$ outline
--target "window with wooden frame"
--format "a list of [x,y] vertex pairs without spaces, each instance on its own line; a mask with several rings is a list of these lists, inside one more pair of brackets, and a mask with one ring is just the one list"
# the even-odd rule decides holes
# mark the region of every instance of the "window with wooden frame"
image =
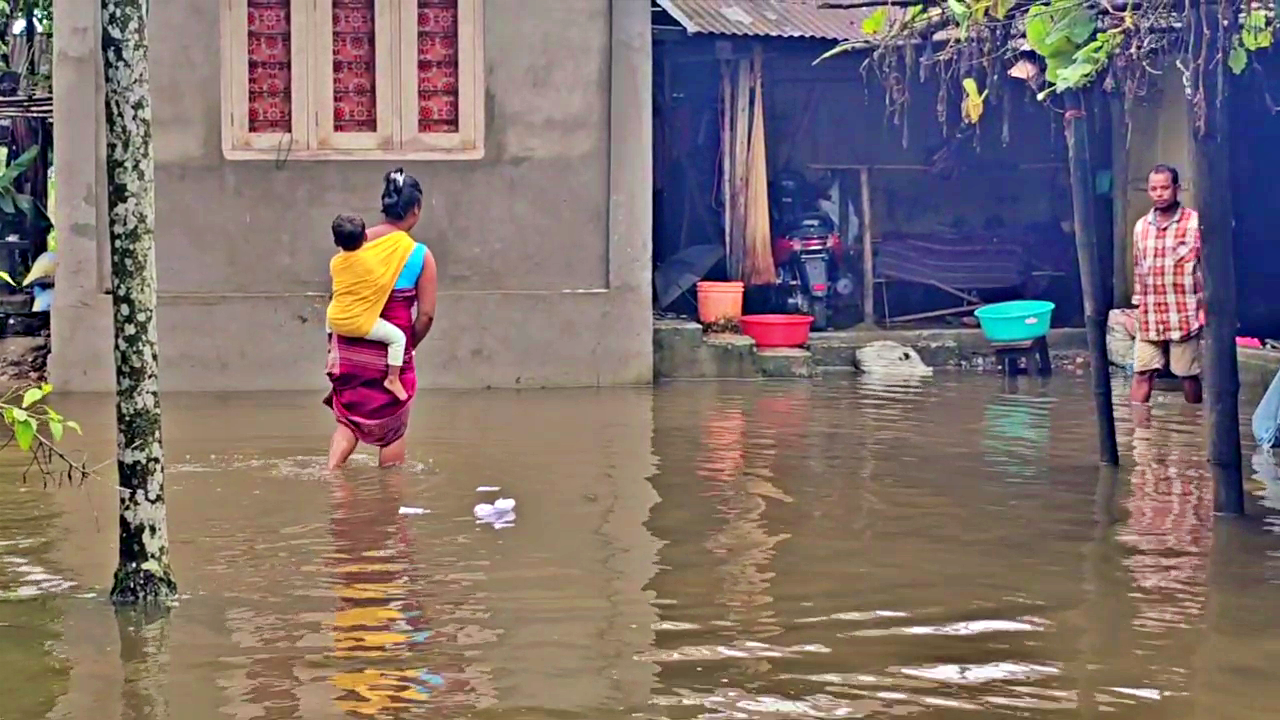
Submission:
[[483,0],[223,0],[223,151],[228,159],[276,160],[473,159],[483,157]]

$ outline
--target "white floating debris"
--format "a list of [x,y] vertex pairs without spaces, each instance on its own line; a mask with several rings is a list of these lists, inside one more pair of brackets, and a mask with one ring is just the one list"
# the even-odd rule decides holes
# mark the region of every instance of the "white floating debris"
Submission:
[[501,487],[493,486],[481,486],[476,488],[476,492],[497,492],[501,491]]
[[473,510],[477,523],[491,525],[496,529],[502,529],[514,526],[516,518],[514,511],[515,505],[515,500],[510,498],[500,498],[492,504],[486,503],[477,504]]
[[420,515],[429,513],[430,511],[423,508],[403,506],[399,508],[399,515]]

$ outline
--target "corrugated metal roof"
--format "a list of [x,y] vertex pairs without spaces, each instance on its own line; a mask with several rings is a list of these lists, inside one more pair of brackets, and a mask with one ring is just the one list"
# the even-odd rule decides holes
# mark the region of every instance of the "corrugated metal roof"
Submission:
[[873,12],[875,8],[841,9],[819,9],[817,0],[655,0],[690,33],[780,37],[802,37],[835,40],[859,40],[867,37],[861,30],[862,21]]

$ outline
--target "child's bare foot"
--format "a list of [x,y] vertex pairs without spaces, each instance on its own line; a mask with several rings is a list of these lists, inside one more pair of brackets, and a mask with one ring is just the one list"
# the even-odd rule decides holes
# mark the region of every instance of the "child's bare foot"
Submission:
[[383,385],[389,390],[401,401],[407,401],[409,398],[408,394],[401,381],[399,375],[391,375],[386,378]]

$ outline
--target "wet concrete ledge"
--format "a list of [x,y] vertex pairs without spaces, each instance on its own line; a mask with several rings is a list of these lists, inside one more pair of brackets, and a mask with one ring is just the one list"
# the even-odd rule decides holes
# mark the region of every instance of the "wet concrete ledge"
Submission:
[[[856,370],[855,354],[858,349],[876,341],[889,340],[914,348],[926,364],[935,367],[966,368],[987,368],[993,363],[989,344],[978,329],[843,331],[812,334],[808,349],[758,351],[752,339],[738,335],[704,334],[699,323],[680,320],[656,320],[654,327],[655,379],[707,379],[808,378],[823,370]],[[1056,355],[1081,355],[1088,349],[1083,329],[1061,329],[1050,332],[1050,349]]]
[[1280,370],[1280,351],[1245,348],[1237,348],[1237,354],[1240,379],[1242,391],[1260,397],[1267,389],[1275,376]]

